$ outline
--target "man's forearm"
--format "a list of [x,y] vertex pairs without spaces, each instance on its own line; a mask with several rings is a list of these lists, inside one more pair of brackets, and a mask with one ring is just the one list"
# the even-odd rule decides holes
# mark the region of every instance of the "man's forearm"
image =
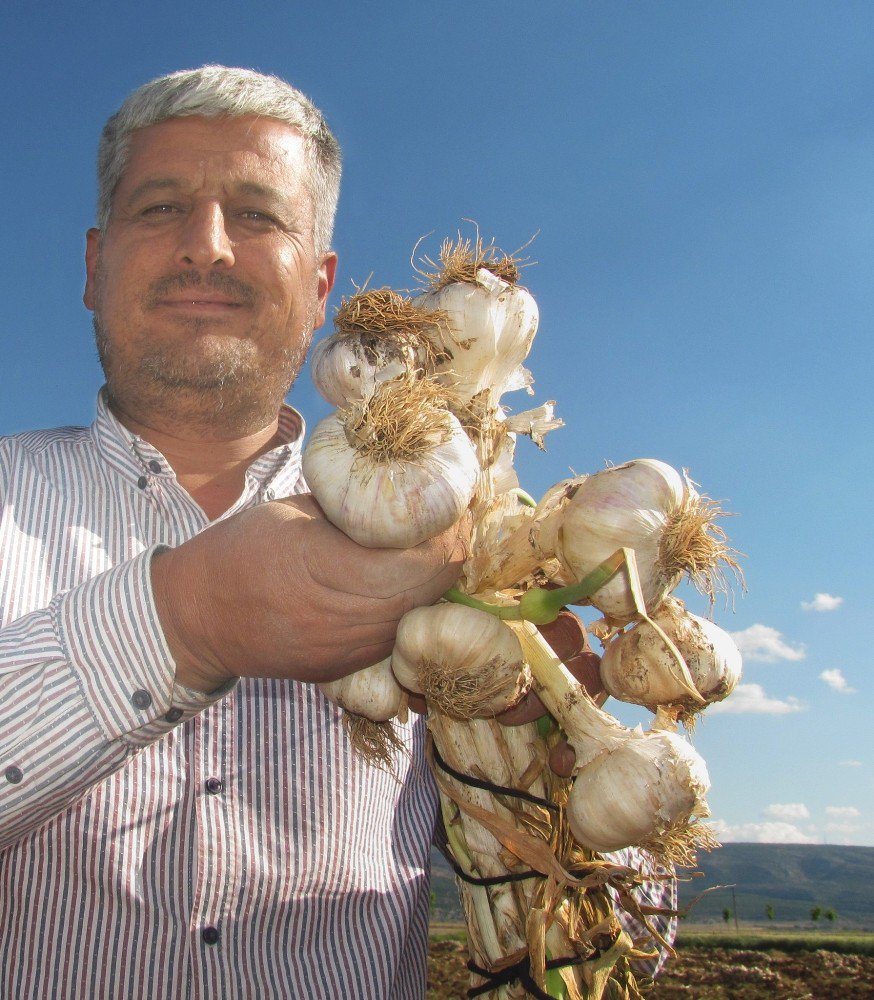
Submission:
[[126,763],[137,749],[159,739],[215,700],[178,689],[152,599],[149,569],[149,550],[61,594],[45,609],[35,610],[0,629],[0,848],[10,845],[74,803]]

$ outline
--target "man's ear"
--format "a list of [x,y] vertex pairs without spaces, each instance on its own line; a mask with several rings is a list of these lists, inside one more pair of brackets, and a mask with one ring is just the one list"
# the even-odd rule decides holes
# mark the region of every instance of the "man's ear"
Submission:
[[318,294],[319,302],[319,307],[314,325],[314,329],[321,327],[325,321],[327,302],[330,293],[335,281],[338,258],[336,253],[332,251],[325,254],[322,258],[319,270]]
[[83,297],[84,305],[90,310],[95,309],[96,285],[96,273],[100,250],[101,232],[98,228],[90,228],[86,233],[85,263],[86,269],[86,282]]

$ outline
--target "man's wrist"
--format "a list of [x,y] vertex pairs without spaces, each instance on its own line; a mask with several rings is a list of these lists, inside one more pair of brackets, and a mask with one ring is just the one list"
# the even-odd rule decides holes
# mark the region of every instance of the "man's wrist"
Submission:
[[175,683],[195,691],[211,695],[236,677],[211,661],[205,647],[192,638],[193,633],[191,609],[199,603],[186,586],[180,586],[179,574],[174,571],[177,560],[176,550],[162,548],[154,554],[151,564],[151,577],[155,606],[168,648],[175,664]]

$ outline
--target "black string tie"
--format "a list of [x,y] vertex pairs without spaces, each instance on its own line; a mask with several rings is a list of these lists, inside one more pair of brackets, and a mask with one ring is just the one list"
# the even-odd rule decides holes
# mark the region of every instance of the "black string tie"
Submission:
[[[487,791],[493,794],[510,796],[542,807],[555,812],[559,811],[559,805],[521,790],[495,784],[455,770],[441,756],[436,745],[432,741],[431,748],[435,763],[446,773],[461,783]],[[486,887],[521,881],[531,878],[542,878],[546,877],[543,873],[533,870],[512,873],[508,872],[499,876],[477,877],[466,872],[447,851],[444,855],[458,877],[468,884]]]
[[[488,981],[467,991],[467,998],[473,998],[483,995],[504,985],[508,985],[517,980],[523,985],[530,995],[540,1000],[554,1000],[550,995],[542,991],[531,976],[530,960],[527,954],[521,961],[497,972],[493,972],[482,968],[472,961],[468,961],[467,969]],[[545,966],[547,970],[581,964],[585,959],[575,956],[547,961]]]
[[514,797],[526,802],[537,805],[553,812],[558,812],[560,808],[557,804],[551,801],[511,787],[501,786],[492,783],[457,771],[444,761],[437,748],[436,744],[432,744],[434,760],[442,770],[461,783],[487,791],[497,795],[504,795]]

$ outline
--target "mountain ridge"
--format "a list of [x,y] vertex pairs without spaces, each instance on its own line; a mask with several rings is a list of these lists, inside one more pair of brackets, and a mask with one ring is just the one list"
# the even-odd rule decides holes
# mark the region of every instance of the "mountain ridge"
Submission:
[[[722,885],[699,899],[685,918],[694,923],[723,922],[728,909],[731,919],[749,923],[810,923],[812,910],[820,908],[819,925],[863,929],[874,929],[874,847],[801,844],[728,843],[711,852],[699,854],[697,870],[682,872],[679,884],[679,906],[685,910],[705,889]],[[454,874],[446,860],[434,848],[432,880],[435,920],[463,920]],[[835,914],[834,920],[828,920],[825,915],[830,910]]]

